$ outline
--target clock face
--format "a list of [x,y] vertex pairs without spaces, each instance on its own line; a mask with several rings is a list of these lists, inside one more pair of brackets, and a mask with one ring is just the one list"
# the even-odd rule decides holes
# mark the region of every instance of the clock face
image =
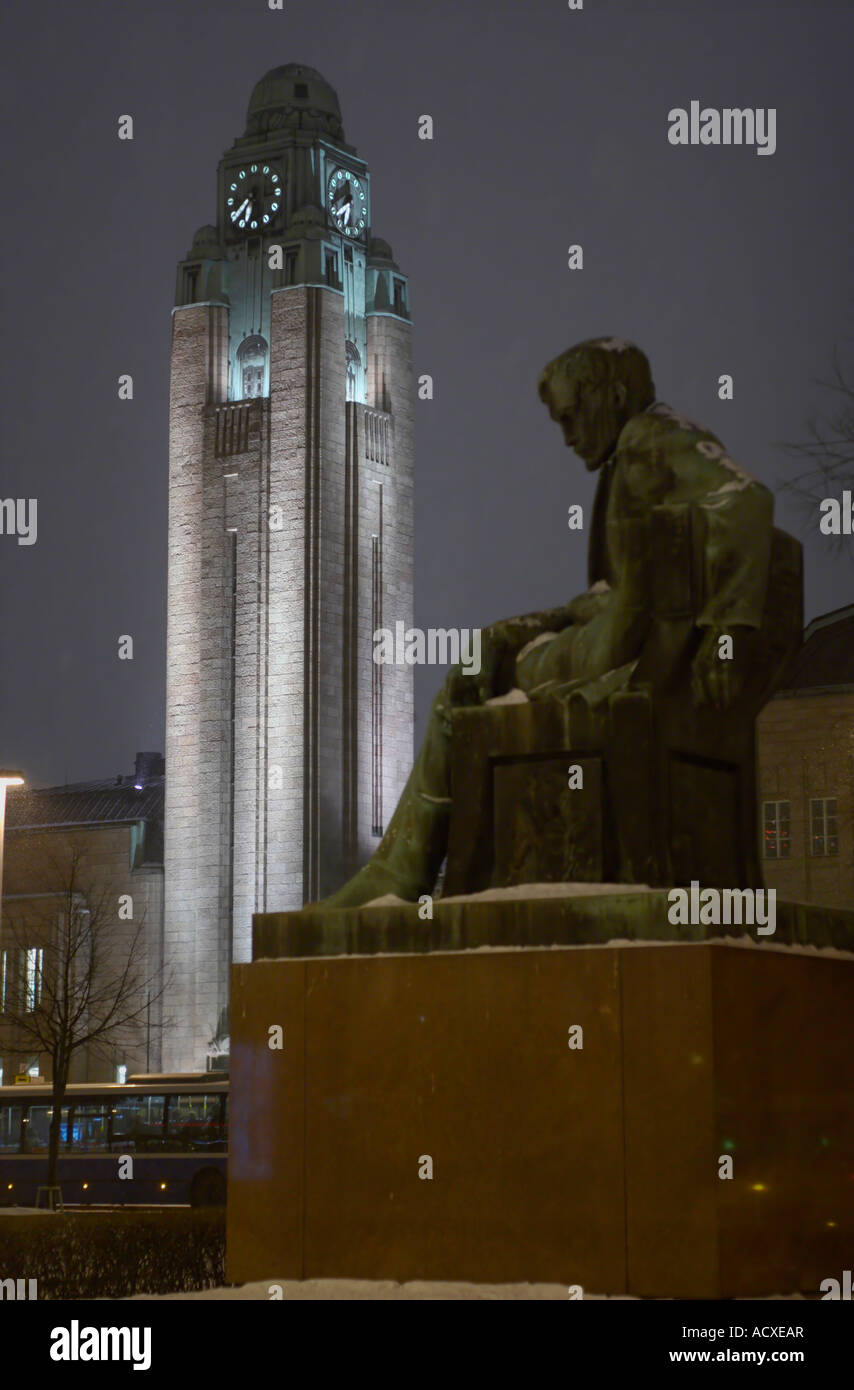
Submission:
[[274,221],[283,204],[283,191],[279,174],[273,167],[266,164],[252,163],[233,170],[227,183],[226,200],[226,211],[229,224],[238,230],[247,232],[262,231]]
[[327,206],[330,217],[340,232],[348,237],[358,237],[364,232],[367,218],[367,205],[365,188],[361,181],[351,172],[345,169],[338,169],[330,177],[327,190]]

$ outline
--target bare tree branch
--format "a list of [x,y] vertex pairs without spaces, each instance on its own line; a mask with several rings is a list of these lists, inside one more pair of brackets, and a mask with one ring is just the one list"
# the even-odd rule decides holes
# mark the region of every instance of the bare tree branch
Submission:
[[[830,394],[831,400],[827,411],[823,416],[812,415],[806,423],[807,437],[802,441],[783,445],[785,452],[803,464],[798,473],[782,482],[780,490],[793,496],[804,519],[811,529],[818,525],[820,503],[829,497],[839,496],[843,488],[854,489],[854,383],[847,376],[842,366],[838,347],[833,347],[831,376],[815,383]],[[842,551],[854,564],[854,549],[845,535],[828,536],[834,552]]]
[[55,1186],[62,1107],[73,1057],[87,1046],[103,1055],[117,1046],[130,1047],[140,1040],[152,1006],[162,996],[163,984],[157,972],[144,974],[145,915],[136,918],[129,934],[120,931],[115,898],[89,869],[85,848],[72,840],[58,861],[55,852],[48,855],[48,881],[62,885],[58,891],[32,896],[22,914],[19,904],[8,900],[3,926],[3,947],[12,949],[13,979],[7,982],[5,1008],[0,1020],[18,1043],[51,1057],[53,1105],[48,1155],[48,1186]]

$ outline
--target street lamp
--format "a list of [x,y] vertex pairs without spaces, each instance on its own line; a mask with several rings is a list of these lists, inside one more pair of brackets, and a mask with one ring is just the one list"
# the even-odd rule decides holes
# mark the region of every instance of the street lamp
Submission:
[[8,786],[21,786],[24,782],[24,778],[19,772],[0,769],[0,928],[2,926],[3,882],[3,865],[4,855],[6,794]]

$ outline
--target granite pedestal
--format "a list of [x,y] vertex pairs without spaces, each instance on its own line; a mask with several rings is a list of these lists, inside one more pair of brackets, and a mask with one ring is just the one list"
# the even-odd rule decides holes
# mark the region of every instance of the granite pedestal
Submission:
[[421,920],[415,906],[392,903],[353,911],[270,914],[255,918],[253,963],[232,968],[228,1281],[326,1277],[566,1283],[591,1293],[688,1298],[817,1293],[820,1283],[850,1267],[854,1221],[854,913],[779,903],[773,939],[717,928],[675,928],[667,922],[667,893],[614,888],[574,895],[566,884],[437,901],[432,920]]

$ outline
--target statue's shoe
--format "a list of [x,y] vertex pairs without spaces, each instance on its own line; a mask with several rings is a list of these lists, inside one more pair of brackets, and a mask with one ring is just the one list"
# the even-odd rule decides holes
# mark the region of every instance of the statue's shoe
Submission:
[[405,901],[416,901],[419,895],[420,885],[405,882],[391,871],[386,864],[372,860],[359,871],[335,893],[311,906],[333,909],[361,907],[378,898],[393,895]]

